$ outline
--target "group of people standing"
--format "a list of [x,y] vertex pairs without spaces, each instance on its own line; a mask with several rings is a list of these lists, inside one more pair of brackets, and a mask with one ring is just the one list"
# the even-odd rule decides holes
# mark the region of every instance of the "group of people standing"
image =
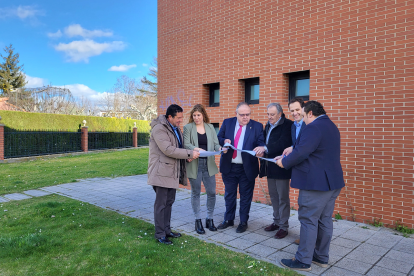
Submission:
[[[217,135],[205,109],[201,104],[195,105],[190,112],[189,122],[181,133],[180,126],[184,117],[182,108],[174,104],[169,106],[165,115],[161,115],[151,122],[151,130],[148,175],[148,184],[153,186],[156,196],[154,207],[155,239],[164,244],[172,244],[171,238],[181,237],[180,233],[172,232],[170,225],[172,207],[179,184],[186,185],[188,177],[191,187],[191,202],[195,220],[195,231],[199,234],[205,234],[200,208],[201,183],[203,183],[207,194],[207,213],[204,226],[211,232],[234,226],[237,204],[237,188],[240,194],[239,221],[236,233],[244,233],[247,229],[256,176],[267,177],[268,189],[273,208],[273,222],[264,228],[265,231],[276,231],[274,238],[283,239],[288,235],[290,208],[289,187],[299,188],[299,221],[301,222],[300,239],[295,241],[299,246],[294,260],[282,259],[282,265],[291,269],[309,271],[312,263],[326,268],[329,257],[329,247],[333,231],[332,216],[336,199],[344,185],[343,174],[340,162],[340,137],[339,130],[326,114],[322,105],[315,101],[304,102],[301,98],[295,98],[290,101],[288,106],[294,121],[287,119],[280,104],[272,103],[267,106],[268,121],[264,128],[261,123],[250,119],[251,113],[249,105],[244,102],[237,104],[235,117],[224,120]],[[222,151],[220,162],[220,170],[225,188],[225,212],[223,221],[215,227],[213,219],[216,196],[216,186],[215,175],[219,172],[214,156],[200,157],[202,151]],[[260,160],[260,165],[257,157],[264,157],[275,161]],[[255,151],[255,156],[239,150]],[[235,149],[223,147],[226,143],[231,144]]]

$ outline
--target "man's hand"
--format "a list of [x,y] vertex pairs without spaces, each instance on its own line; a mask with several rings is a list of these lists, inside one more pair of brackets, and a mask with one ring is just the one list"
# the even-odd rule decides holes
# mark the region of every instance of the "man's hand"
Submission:
[[194,159],[187,159],[188,162],[192,162]]
[[277,156],[273,159],[276,161],[279,160],[283,158],[282,156]]
[[256,156],[259,157],[263,157],[264,155],[264,153],[259,153],[261,154],[257,153],[256,152]]
[[282,163],[282,158],[281,158],[277,160],[276,163],[279,167],[284,168],[284,167]]
[[206,151],[204,149],[200,148],[194,148],[194,151],[198,151],[198,152],[202,151]]
[[191,159],[195,159],[199,157],[200,155],[201,154],[197,151],[193,151],[193,158]]
[[256,152],[256,156],[258,154],[263,154],[265,151],[265,149],[262,145],[261,147],[257,147],[252,150]]
[[282,156],[287,156],[293,151],[293,147],[292,146],[287,148],[283,151]]
[[225,145],[226,143],[231,144],[231,140],[229,139],[225,139],[224,141]]

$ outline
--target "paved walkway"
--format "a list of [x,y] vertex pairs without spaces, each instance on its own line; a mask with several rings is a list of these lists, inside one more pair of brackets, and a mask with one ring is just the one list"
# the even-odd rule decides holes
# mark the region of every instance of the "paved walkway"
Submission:
[[[346,276],[357,275],[407,275],[414,276],[414,240],[413,235],[409,238],[405,238],[395,231],[385,228],[378,228],[364,224],[341,220],[334,222],[334,236],[331,244],[329,268],[323,268],[312,264],[312,272],[301,274],[308,275],[342,275]],[[266,232],[262,229],[272,221],[272,207],[258,203],[252,203],[248,230],[240,235],[235,232],[236,227],[232,227],[223,231],[211,232],[207,230],[205,235],[197,235],[194,230],[194,219],[191,208],[190,191],[182,189],[177,191],[176,201],[173,206],[172,223],[174,230],[217,244],[232,250],[250,255],[255,258],[279,265],[281,258],[293,258],[298,246],[292,242],[299,237],[300,224],[298,220],[296,211],[291,211],[289,235],[280,241],[273,238],[274,232]],[[65,184],[27,191],[22,194],[11,194],[0,197],[0,202],[23,199],[54,193],[92,204],[153,223],[153,206],[155,194],[151,186],[147,185],[147,175],[113,178],[99,178],[84,180],[74,183]],[[222,220],[224,212],[224,197],[217,196],[216,210],[214,215],[216,225]],[[206,195],[202,195],[202,204],[206,203]],[[204,213],[206,207],[202,206]],[[236,218],[235,225],[239,223]]]

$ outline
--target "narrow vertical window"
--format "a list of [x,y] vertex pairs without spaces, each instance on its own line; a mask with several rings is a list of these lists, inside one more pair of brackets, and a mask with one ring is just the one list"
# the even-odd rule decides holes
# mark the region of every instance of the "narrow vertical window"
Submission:
[[260,79],[258,78],[249,78],[251,79],[246,79],[244,80],[245,84],[245,101],[250,104],[257,104],[259,103],[260,93]]
[[211,107],[215,107],[219,106],[220,102],[220,83],[213,83],[211,84],[207,84],[208,87],[209,85],[209,95],[210,93],[209,100],[209,106]]

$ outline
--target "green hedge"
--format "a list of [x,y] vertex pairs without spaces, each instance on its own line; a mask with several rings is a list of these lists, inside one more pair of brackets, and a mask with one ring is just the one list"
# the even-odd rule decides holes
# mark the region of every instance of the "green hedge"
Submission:
[[4,124],[7,129],[24,130],[22,129],[31,130],[53,130],[76,131],[80,129],[83,120],[87,121],[86,126],[88,126],[88,131],[126,132],[131,131],[134,126],[135,121],[137,124],[137,132],[149,132],[150,130],[149,122],[147,121],[128,119],[122,119],[102,117],[87,116],[69,115],[24,112],[12,111],[0,111],[1,120],[0,124]]

